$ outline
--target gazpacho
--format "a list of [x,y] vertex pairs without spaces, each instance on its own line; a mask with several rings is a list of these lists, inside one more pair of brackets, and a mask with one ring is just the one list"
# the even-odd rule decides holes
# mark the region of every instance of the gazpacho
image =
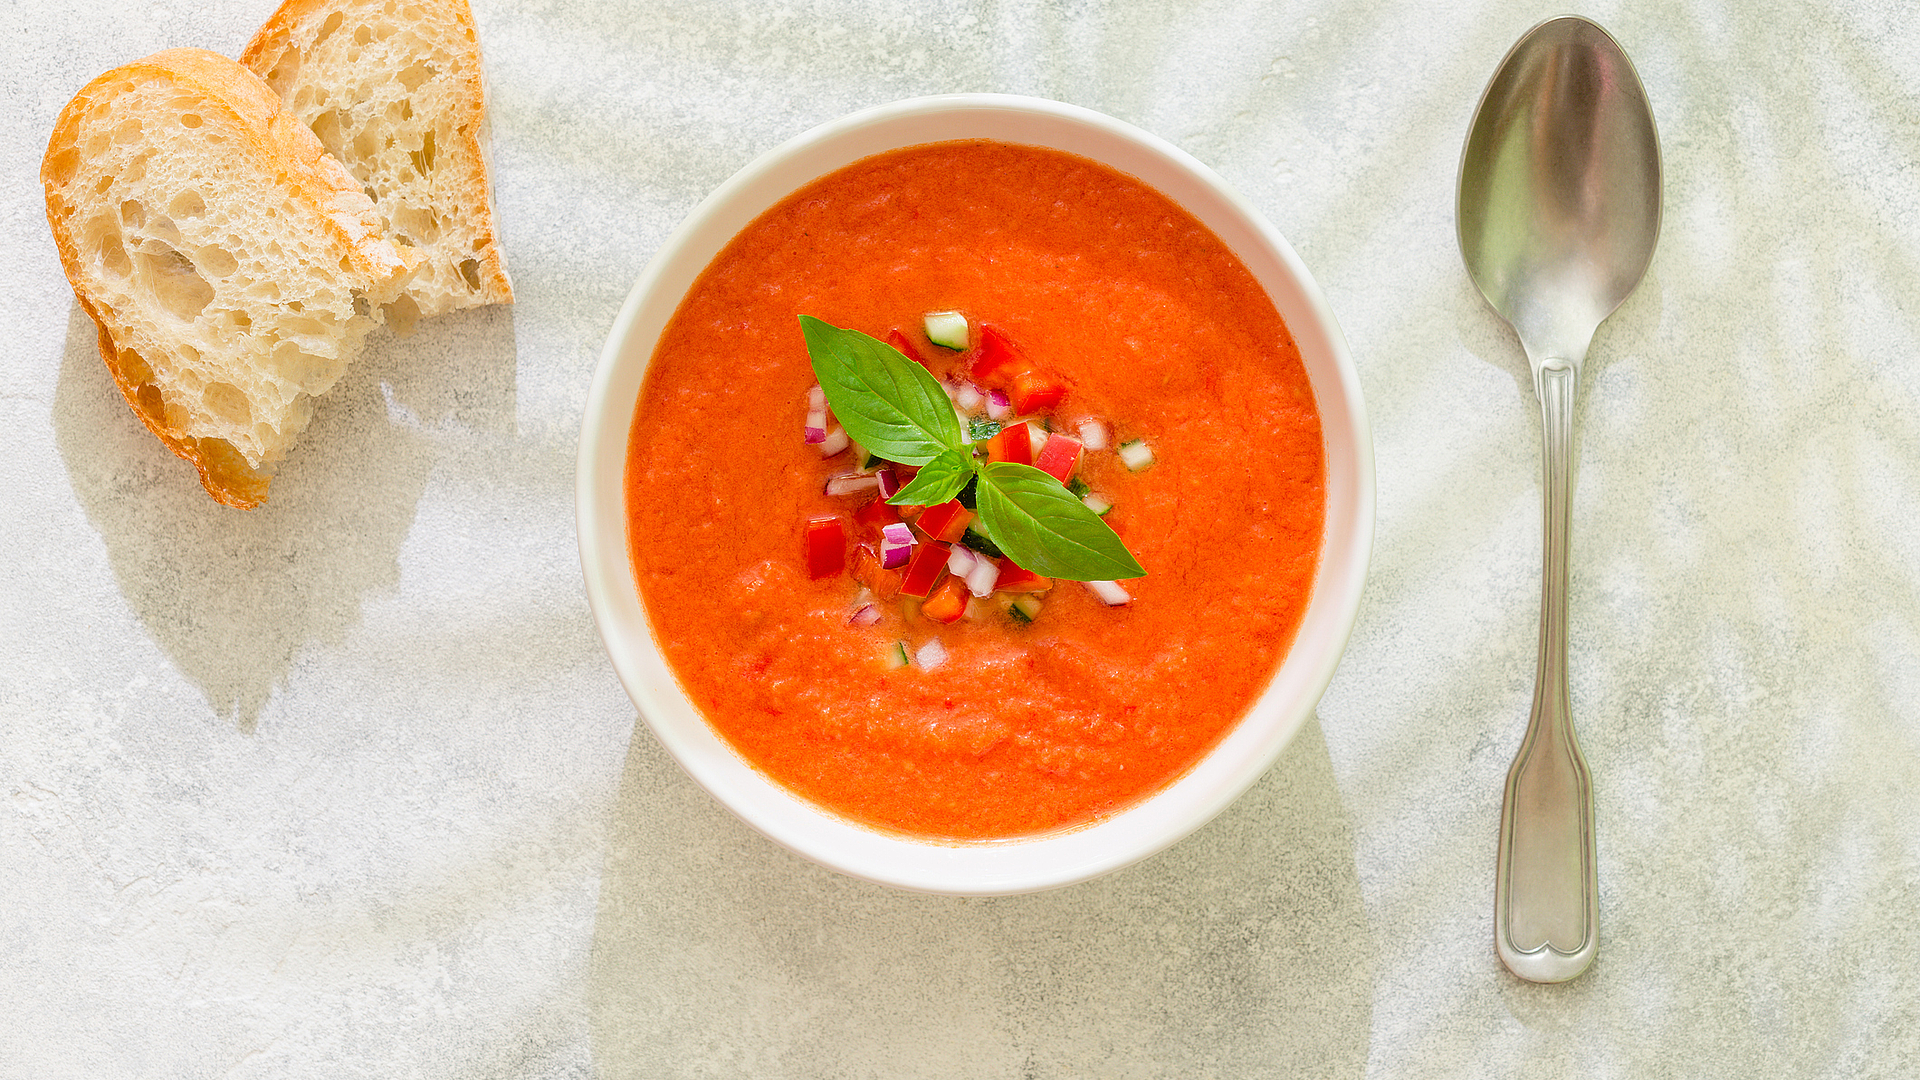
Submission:
[[[1297,348],[1269,297],[1221,240],[1160,192],[1106,166],[1050,149],[983,140],[912,146],[862,160],[804,186],[743,229],[698,278],[660,338],[635,409],[625,482],[633,565],[655,637],[687,696],[744,761],[827,811],[878,829],[944,841],[1008,839],[1098,821],[1163,788],[1192,767],[1245,714],[1284,656],[1303,615],[1317,568],[1326,502],[1320,417]],[[864,356],[918,364],[952,416],[941,456],[865,447],[851,437],[846,387],[819,376],[821,343],[848,330]]]

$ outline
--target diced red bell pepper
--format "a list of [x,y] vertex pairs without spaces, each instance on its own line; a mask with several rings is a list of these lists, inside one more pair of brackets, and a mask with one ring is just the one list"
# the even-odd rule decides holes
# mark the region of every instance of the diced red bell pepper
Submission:
[[922,605],[920,614],[933,621],[946,624],[956,621],[964,615],[969,597],[966,582],[961,578],[949,576]]
[[994,586],[995,591],[1019,593],[1031,593],[1047,591],[1054,584],[1051,579],[1031,572],[1014,564],[1009,560],[1002,560],[1000,564],[1000,574]]
[[926,359],[900,329],[894,327],[887,336],[886,342],[909,359],[925,367],[930,366]]
[[846,539],[843,525],[839,517],[817,517],[809,520],[806,535],[806,559],[810,578],[818,579],[838,574],[844,569],[846,561]]
[[1083,444],[1078,440],[1064,434],[1054,433],[1047,440],[1033,462],[1035,467],[1049,474],[1064,484],[1070,479],[1082,455]]
[[853,517],[859,523],[877,530],[885,526],[902,520],[898,508],[887,503],[884,498],[878,498],[864,505],[854,512]]
[[899,594],[919,598],[928,596],[939,577],[944,572],[949,556],[949,548],[947,544],[935,542],[917,544],[902,579]]
[[1023,353],[1002,330],[991,324],[982,323],[980,327],[980,341],[969,368],[972,379],[983,385],[1002,385],[1009,379],[1030,367]]
[[947,543],[955,542],[963,535],[974,517],[974,512],[966,508],[956,499],[929,508],[919,516],[916,524],[925,534],[935,540]]
[[900,571],[885,568],[871,547],[861,544],[855,550],[852,561],[851,576],[871,592],[879,602],[888,603],[896,599],[900,593],[902,578]]
[[1031,429],[1027,423],[1021,422],[1004,428],[987,441],[987,451],[990,462],[1008,461],[1020,464],[1032,464]]
[[1065,395],[1067,386],[1052,377],[1036,371],[1026,370],[1014,376],[1011,392],[1012,403],[1016,412],[1023,415],[1037,413],[1053,407],[1059,403]]

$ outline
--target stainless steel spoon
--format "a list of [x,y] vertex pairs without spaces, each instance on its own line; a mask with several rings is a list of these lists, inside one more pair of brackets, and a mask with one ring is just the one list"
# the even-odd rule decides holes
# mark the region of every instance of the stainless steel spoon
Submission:
[[1598,891],[1591,778],[1572,726],[1566,673],[1569,526],[1573,467],[1573,411],[1583,363],[1595,330],[1637,286],[1653,255],[1661,217],[1661,158],[1651,109],[1629,59],[1605,30],[1579,17],[1562,17],[1533,27],[1509,52],[1483,94],[1462,155],[1457,204],[1458,239],[1469,274],[1492,307],[1513,326],[1529,358],[1543,422],[1544,553],[1538,666],[1531,720],[1506,782],[1495,891],[1495,950],[1513,974],[1537,982],[1560,982],[1581,974],[1594,957],[1598,940]]

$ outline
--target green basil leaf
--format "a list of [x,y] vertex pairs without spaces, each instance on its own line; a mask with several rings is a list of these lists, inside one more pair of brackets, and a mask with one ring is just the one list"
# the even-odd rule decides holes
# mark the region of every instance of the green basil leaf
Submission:
[[924,369],[887,344],[857,331],[842,329],[804,314],[799,317],[812,366],[833,413],[854,441],[883,459],[914,465],[926,464],[947,450],[961,447],[959,422],[949,398],[936,380]]
[[931,506],[947,502],[955,498],[973,477],[973,459],[965,451],[954,449],[945,451],[922,467],[914,479],[888,500],[890,504]]
[[1072,580],[1117,580],[1144,576],[1146,572],[1110,527],[1050,475],[1031,466],[1008,462],[992,462],[980,468],[977,498],[980,521],[988,535],[1015,564],[1042,576]]

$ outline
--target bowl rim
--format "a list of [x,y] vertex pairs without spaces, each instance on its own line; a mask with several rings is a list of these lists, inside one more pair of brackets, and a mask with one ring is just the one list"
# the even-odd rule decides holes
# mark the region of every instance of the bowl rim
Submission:
[[[1279,231],[1207,166],[1158,136],[1090,109],[1045,99],[999,94],[954,94],[906,99],[850,113],[807,130],[753,159],[700,202],[662,244],[628,293],[598,358],[582,418],[575,491],[577,539],[589,606],[617,675],[647,726],[686,773],[752,828],[806,859],[851,876],[912,891],[965,896],[1009,895],[1055,888],[1107,874],[1163,850],[1215,817],[1267,772],[1314,711],[1332,677],[1354,625],[1370,558],[1374,521],[1373,448],[1357,374],[1339,326],[1312,276]],[[1327,508],[1318,568],[1306,614],[1274,677],[1242,718],[1201,761],[1156,793],[1106,818],[1071,829],[997,841],[950,842],[895,835],[843,819],[805,800],[745,763],[686,699],[653,638],[633,573],[624,512],[625,465],[631,420],[657,338],[694,278],[739,230],[789,192],[829,171],[890,148],[976,137],[1052,147],[1102,162],[1146,182],[1196,215],[1248,265],[1278,307],[1307,365],[1327,449]]]

